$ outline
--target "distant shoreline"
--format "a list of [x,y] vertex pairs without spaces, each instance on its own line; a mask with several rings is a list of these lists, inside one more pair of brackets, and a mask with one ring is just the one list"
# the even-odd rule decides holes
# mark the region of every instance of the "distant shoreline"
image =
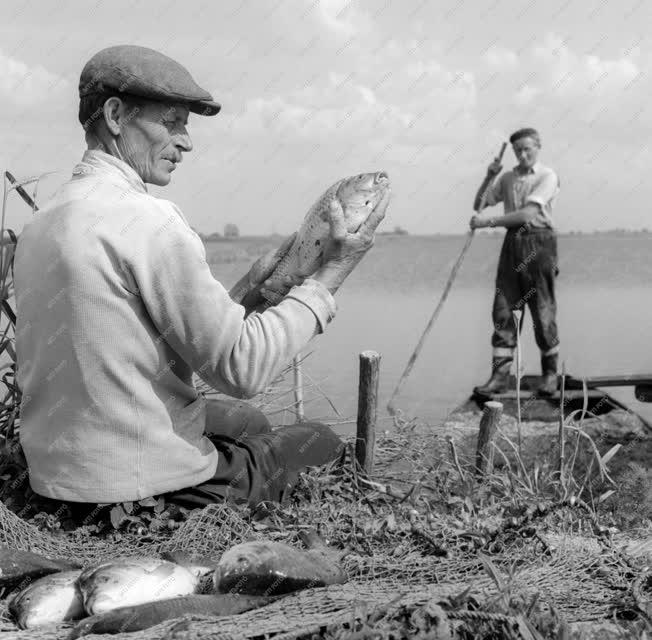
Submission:
[[[577,231],[557,232],[558,237],[570,237],[585,236],[589,237],[598,236],[625,237],[648,236],[652,236],[652,230],[644,229],[640,230],[609,229],[611,230],[589,232],[581,231]],[[279,239],[287,237],[285,234],[278,234],[242,235],[235,237],[210,237],[210,235],[204,235],[198,232],[203,242],[224,242],[229,243],[241,241],[249,241]],[[457,234],[447,233],[417,234],[406,233],[378,232],[377,236],[385,238],[413,238],[417,239],[438,238],[458,238],[466,236],[466,232]],[[504,230],[483,231],[481,235],[494,236],[503,236]]]

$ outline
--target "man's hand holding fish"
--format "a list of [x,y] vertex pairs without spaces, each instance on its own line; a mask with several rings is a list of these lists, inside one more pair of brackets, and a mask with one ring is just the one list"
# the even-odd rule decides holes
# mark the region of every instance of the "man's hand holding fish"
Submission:
[[355,232],[348,231],[344,214],[341,204],[336,199],[332,202],[329,214],[329,220],[331,235],[324,253],[323,265],[312,277],[322,283],[333,295],[359,263],[373,245],[377,227],[384,218],[389,201],[391,192],[388,187],[383,193],[381,199],[366,219]]

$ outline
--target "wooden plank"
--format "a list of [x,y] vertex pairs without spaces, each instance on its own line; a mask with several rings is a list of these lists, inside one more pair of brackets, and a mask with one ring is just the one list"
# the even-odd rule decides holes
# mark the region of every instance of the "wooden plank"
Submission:
[[[500,394],[492,394],[492,399],[499,400],[517,400],[517,393],[514,389]],[[521,390],[520,395],[521,401],[539,397],[535,391]],[[589,398],[600,398],[606,395],[606,393],[594,388],[587,389],[587,394]],[[565,394],[567,398],[583,397],[583,393],[581,389],[575,389],[569,390],[566,388]],[[542,400],[549,401],[553,399],[559,398],[559,392],[545,398],[539,398]]]
[[[652,374],[626,374],[624,375],[602,376],[594,376],[585,378],[587,386],[592,387],[610,387],[625,386],[648,385],[652,385]],[[566,381],[567,389],[570,385],[574,388],[582,386],[582,379],[567,376]]]

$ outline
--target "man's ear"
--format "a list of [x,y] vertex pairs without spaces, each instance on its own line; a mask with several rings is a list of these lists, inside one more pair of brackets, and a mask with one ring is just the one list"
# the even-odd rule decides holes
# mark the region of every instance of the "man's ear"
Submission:
[[116,136],[120,134],[121,130],[121,121],[124,114],[124,104],[120,98],[113,96],[106,100],[103,106],[103,114],[105,123],[110,133]]

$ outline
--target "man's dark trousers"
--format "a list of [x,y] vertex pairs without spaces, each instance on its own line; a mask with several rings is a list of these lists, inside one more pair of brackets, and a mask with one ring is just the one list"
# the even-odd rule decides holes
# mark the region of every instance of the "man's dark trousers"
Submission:
[[521,228],[509,229],[505,236],[499,260],[492,316],[494,325],[494,332],[492,338],[493,354],[495,358],[512,357],[516,344],[517,328],[511,311],[521,309],[527,304],[532,315],[536,342],[543,357],[558,353],[559,343],[556,319],[555,280],[558,273],[557,260],[557,239],[553,230],[545,228]]
[[225,499],[254,505],[263,501],[280,502],[296,484],[300,472],[311,466],[318,466],[331,462],[340,456],[344,446],[340,438],[328,427],[320,423],[301,423],[272,430],[269,422],[264,414],[246,403],[230,400],[222,401],[207,398],[207,414],[205,435],[211,439],[218,452],[218,462],[216,472],[212,478],[196,486],[165,494],[166,501],[190,508],[202,507]]

